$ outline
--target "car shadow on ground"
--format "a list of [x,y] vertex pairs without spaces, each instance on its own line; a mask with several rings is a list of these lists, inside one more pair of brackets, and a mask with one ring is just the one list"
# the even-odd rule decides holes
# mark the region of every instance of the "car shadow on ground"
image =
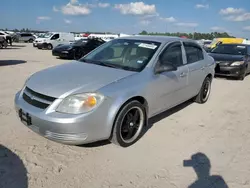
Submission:
[[8,46],[7,48],[3,48],[0,50],[9,50],[18,49],[22,49],[18,47]]
[[21,48],[22,47],[26,47],[27,45],[16,44],[12,44],[12,45],[8,47],[17,47]]
[[28,61],[20,60],[0,60],[0,66],[5,66],[16,65],[25,63]]
[[192,154],[191,159],[183,161],[183,166],[186,167],[192,167],[194,170],[197,176],[197,179],[187,187],[190,188],[228,188],[228,186],[222,176],[216,175],[210,175],[211,165],[209,158],[203,153],[197,153],[193,155]]
[[0,144],[0,187],[3,188],[28,188],[28,182],[27,171],[22,161],[17,155],[7,148]]
[[[236,77],[232,77],[218,76],[219,75],[215,76],[216,79],[225,80],[235,81],[239,81],[239,82],[243,80],[240,80]],[[247,74],[246,75],[246,79],[249,75],[250,77],[250,73],[249,73]]]
[[144,131],[142,135],[143,136],[158,122],[178,112],[190,105],[193,104],[193,99],[191,99],[175,107],[165,111],[157,115],[150,118],[148,122],[148,125]]
[[[155,124],[160,121],[180,111],[193,103],[193,100],[191,99],[169,110],[163,112],[149,119],[148,125],[143,131],[139,139],[141,139],[154,125]],[[79,145],[79,147],[87,147],[85,148],[99,147],[104,146],[110,144],[110,141],[108,140],[103,140],[105,141],[100,141],[92,143],[87,144]]]

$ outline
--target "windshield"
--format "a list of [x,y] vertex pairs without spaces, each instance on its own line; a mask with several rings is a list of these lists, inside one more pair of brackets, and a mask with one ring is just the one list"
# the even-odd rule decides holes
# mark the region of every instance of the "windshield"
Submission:
[[220,45],[214,48],[211,52],[212,53],[228,54],[235,55],[245,55],[247,54],[247,50],[246,46],[242,45],[227,45],[223,44],[225,45]]
[[45,34],[40,34],[36,36],[39,38],[45,38]]
[[98,64],[104,66],[109,66],[114,68],[118,68],[126,70],[135,71],[140,72],[146,66],[152,57],[159,47],[161,43],[149,41],[139,40],[119,39],[115,39],[111,41],[104,44],[81,59],[79,61],[90,63]]
[[72,44],[75,45],[79,45],[83,44],[87,42],[87,39],[80,39],[76,41]]
[[54,33],[46,33],[43,38],[50,38],[53,34]]

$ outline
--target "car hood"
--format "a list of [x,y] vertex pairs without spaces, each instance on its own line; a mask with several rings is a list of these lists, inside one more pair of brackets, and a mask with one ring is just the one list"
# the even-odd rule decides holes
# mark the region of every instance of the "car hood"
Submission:
[[124,70],[107,67],[76,61],[72,61],[74,62],[64,64],[43,70],[32,75],[27,81],[26,85],[28,87],[36,92],[49,96],[57,98],[63,98],[68,95],[74,93],[93,92],[113,82],[115,82],[121,79],[136,73],[137,72],[126,71]]
[[209,55],[213,57],[215,61],[241,61],[245,58],[244,57],[243,55],[238,55],[222,54],[212,53],[208,53]]
[[63,50],[67,50],[71,47],[73,46],[70,44],[62,44],[64,45],[59,45],[54,48],[53,51],[55,49],[56,50],[60,50],[58,51]]

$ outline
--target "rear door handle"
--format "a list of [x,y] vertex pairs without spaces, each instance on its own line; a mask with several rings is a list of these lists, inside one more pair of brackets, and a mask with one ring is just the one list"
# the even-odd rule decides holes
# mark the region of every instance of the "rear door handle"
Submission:
[[204,65],[201,69],[202,70],[206,69],[205,68]]

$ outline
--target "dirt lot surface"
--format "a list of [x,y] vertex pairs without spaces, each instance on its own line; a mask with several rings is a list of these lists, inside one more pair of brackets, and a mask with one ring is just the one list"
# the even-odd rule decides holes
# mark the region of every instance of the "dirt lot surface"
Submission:
[[[7,49],[0,49],[0,188],[39,188],[43,187],[50,188],[181,188],[189,187],[196,188],[203,188],[209,182],[219,182],[218,188],[230,187],[235,188],[250,188],[250,182],[250,75],[243,81],[220,79],[214,79],[211,96],[208,102],[203,105],[187,103],[152,119],[153,125],[141,139],[134,145],[125,149],[105,142],[79,147],[59,144],[48,140],[32,132],[20,122],[15,113],[13,100],[16,92],[21,89],[26,79],[36,71],[67,62],[66,60],[57,59],[51,55],[51,51],[34,49],[31,44],[19,44]],[[193,161],[189,164],[183,161],[190,159],[193,154]]]

